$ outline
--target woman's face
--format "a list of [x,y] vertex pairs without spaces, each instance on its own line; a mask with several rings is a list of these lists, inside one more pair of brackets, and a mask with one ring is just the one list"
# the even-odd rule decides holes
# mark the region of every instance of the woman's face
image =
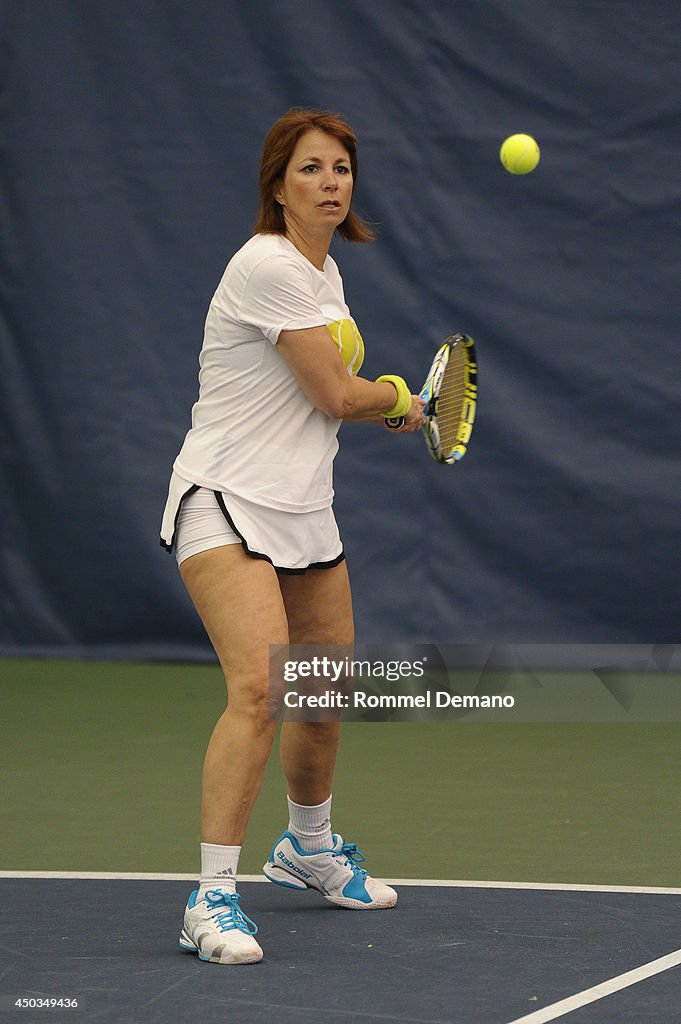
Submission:
[[353,179],[349,154],[340,141],[333,136],[318,130],[309,130],[300,137],[287,166],[283,179],[278,182],[273,196],[283,207],[287,226],[306,233],[333,233],[336,227],[343,222],[349,211],[353,187]]

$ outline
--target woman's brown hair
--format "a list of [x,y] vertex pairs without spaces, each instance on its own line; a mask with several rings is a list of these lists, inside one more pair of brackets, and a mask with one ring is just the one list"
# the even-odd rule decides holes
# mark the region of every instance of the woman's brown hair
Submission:
[[[299,138],[308,130],[318,130],[335,137],[348,152],[353,178],[353,187],[357,180],[357,137],[348,124],[339,116],[333,113],[302,108],[294,108],[276,121],[266,136],[261,157],[259,184],[259,211],[254,229],[255,233],[268,233],[285,234],[286,228],[283,209],[274,197],[275,183],[283,177]],[[371,227],[350,209],[345,219],[336,229],[345,240],[359,242],[371,242],[375,237]]]

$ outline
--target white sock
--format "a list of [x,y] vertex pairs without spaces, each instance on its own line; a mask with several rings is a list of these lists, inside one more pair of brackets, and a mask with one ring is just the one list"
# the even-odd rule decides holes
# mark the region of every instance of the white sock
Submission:
[[201,873],[199,885],[199,898],[203,897],[209,889],[220,889],[227,893],[236,893],[236,885],[238,864],[241,847],[201,843]]
[[330,818],[332,795],[325,802],[319,805],[308,806],[296,804],[287,796],[289,812],[289,824],[288,829],[295,837],[304,851],[308,852],[316,852],[321,850],[328,849],[332,846],[332,835]]

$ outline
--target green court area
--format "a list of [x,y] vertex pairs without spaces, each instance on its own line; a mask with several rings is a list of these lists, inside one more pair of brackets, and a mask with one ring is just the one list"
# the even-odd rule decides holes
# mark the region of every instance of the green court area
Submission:
[[[387,877],[676,887],[680,881],[681,817],[681,723],[523,723],[444,721],[436,722],[348,723],[344,729],[334,795],[334,828],[361,845],[371,872]],[[0,693],[2,704],[2,827],[0,835],[0,870],[194,873],[198,865],[198,812],[202,756],[212,727],[224,706],[224,685],[219,667],[207,665],[0,660]],[[258,872],[274,838],[286,825],[285,785],[274,750],[239,866],[245,875]]]

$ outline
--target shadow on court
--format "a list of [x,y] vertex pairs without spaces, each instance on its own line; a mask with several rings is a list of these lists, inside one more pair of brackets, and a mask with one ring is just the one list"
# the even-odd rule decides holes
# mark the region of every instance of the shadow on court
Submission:
[[[180,1021],[301,1024],[322,1019],[327,1024],[413,1022],[417,1024],[506,1024],[681,947],[680,897],[671,895],[477,888],[401,886],[395,910],[363,913],[336,909],[313,893],[293,894],[263,883],[243,883],[240,887],[246,912],[258,922],[265,958],[261,964],[235,967],[203,963],[178,949],[176,942],[189,883],[177,881],[42,879],[2,879],[3,907],[12,908],[2,921],[3,964],[0,997],[4,1018],[27,1022],[50,1020],[150,1024],[173,1024]],[[568,1014],[569,1024],[664,1024],[679,1020],[681,972],[675,969]],[[16,1009],[13,1002],[20,997],[78,999],[78,1009]]]

